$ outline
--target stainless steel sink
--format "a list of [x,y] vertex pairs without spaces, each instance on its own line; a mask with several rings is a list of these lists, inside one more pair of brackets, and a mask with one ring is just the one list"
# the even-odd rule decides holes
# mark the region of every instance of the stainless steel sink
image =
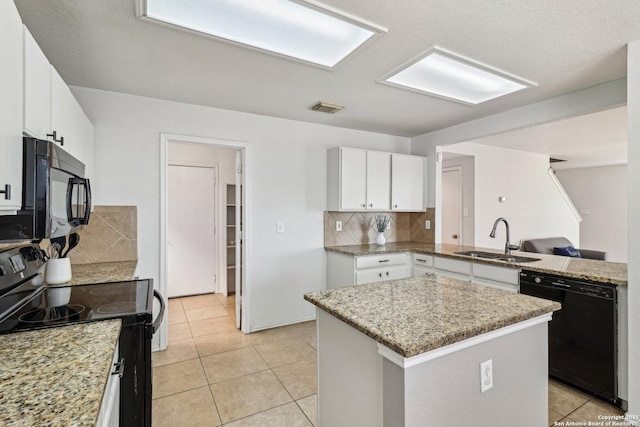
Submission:
[[492,259],[498,261],[502,261],[510,263],[524,263],[538,261],[541,259],[536,258],[514,255],[508,255],[491,252],[478,251],[474,251],[459,251],[454,253],[459,255],[463,255],[476,258]]
[[462,255],[479,258],[494,259],[498,258],[502,255],[498,253],[489,252],[477,251],[460,251],[458,252],[453,252],[456,254]]

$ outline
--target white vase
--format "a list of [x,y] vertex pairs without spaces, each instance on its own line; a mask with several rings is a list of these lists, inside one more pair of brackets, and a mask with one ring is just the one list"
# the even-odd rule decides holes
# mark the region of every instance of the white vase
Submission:
[[379,232],[377,237],[376,242],[378,245],[385,245],[386,241],[384,234],[385,233]]

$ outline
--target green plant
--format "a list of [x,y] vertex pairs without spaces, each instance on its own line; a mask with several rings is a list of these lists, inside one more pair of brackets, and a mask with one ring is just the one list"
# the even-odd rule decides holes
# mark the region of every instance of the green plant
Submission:
[[384,214],[380,214],[375,216],[375,228],[379,233],[383,233],[387,228],[388,225],[390,221],[390,217]]

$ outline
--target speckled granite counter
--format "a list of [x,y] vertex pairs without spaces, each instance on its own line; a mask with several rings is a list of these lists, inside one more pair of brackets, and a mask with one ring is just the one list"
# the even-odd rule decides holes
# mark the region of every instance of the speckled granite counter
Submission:
[[325,250],[356,256],[402,252],[414,252],[441,256],[487,264],[498,265],[547,273],[617,285],[627,285],[627,264],[542,254],[514,251],[515,254],[541,259],[540,261],[521,263],[514,263],[497,260],[477,258],[456,254],[454,252],[473,250],[501,253],[499,250],[474,247],[442,244],[438,245],[415,242],[395,242],[380,246],[374,244],[368,245],[358,245],[325,247]]
[[134,276],[137,265],[137,261],[120,261],[116,262],[95,263],[87,264],[72,264],[72,281],[59,285],[49,285],[52,286],[63,286],[87,284],[132,280]]
[[303,298],[404,357],[410,357],[560,309],[560,303],[508,292],[434,275],[336,289],[305,294]]
[[121,326],[120,320],[108,320],[4,335],[0,336],[0,424],[11,426],[92,426],[96,424],[102,398],[109,373]]

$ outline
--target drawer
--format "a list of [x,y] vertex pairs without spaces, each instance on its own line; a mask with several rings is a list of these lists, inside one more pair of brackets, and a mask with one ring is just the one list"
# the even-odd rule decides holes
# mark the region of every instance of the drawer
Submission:
[[371,283],[406,278],[410,276],[407,266],[396,266],[389,268],[381,268],[361,270],[356,273],[356,284],[358,285],[367,283]]
[[414,266],[433,267],[433,256],[431,255],[426,255],[417,253],[413,253],[413,262]]
[[396,253],[380,255],[376,255],[358,256],[356,259],[356,269],[363,269],[384,267],[408,264],[409,260],[409,253],[405,252],[401,253]]
[[425,267],[417,265],[414,265],[413,274],[414,277],[427,275],[432,274],[434,273],[434,269],[431,267]]
[[434,257],[434,266],[436,269],[443,270],[469,276],[471,275],[471,263],[466,261],[462,261],[448,258],[438,257]]
[[505,283],[515,285],[519,285],[519,270],[477,263],[473,263],[473,278],[482,278]]
[[464,282],[469,282],[470,280],[470,276],[468,275],[453,272],[445,270],[439,270],[437,269],[433,272],[437,275],[453,278]]
[[511,284],[500,282],[490,280],[481,278],[474,278],[471,283],[474,283],[490,287],[507,291],[513,293],[519,293],[519,284]]

